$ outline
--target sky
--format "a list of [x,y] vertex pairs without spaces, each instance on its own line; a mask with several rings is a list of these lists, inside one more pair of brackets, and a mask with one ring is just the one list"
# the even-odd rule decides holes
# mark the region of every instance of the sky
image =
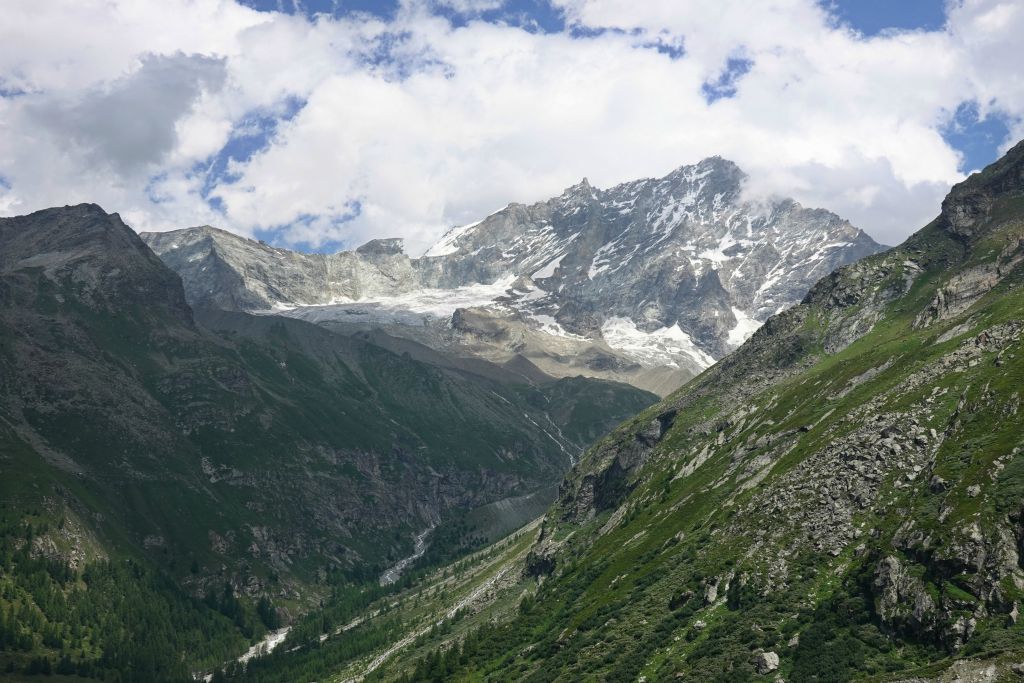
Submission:
[[733,160],[748,173],[748,197],[782,196],[839,213],[883,243],[896,244],[934,217],[949,186],[994,160],[1024,135],[1023,0],[376,0],[6,0],[0,36],[0,215],[18,215],[50,206],[94,201],[143,232],[210,224],[287,247],[320,252],[350,248],[376,237],[403,237],[410,255],[418,255],[451,226],[477,220],[513,202],[534,202],[556,195],[585,176],[597,187],[665,173],[714,154]]

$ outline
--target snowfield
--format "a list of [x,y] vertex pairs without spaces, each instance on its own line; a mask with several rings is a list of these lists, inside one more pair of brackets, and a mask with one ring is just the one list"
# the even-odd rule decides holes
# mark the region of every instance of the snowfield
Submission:
[[715,363],[716,359],[700,349],[689,335],[676,325],[660,328],[649,333],[638,329],[633,321],[627,318],[615,317],[605,322],[601,329],[602,335],[609,346],[620,351],[645,366],[654,367],[660,366],[679,367],[679,356],[686,357],[702,369],[709,367]]

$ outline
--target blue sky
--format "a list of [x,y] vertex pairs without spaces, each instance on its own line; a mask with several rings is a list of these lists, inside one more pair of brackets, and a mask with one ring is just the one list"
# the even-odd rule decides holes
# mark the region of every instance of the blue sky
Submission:
[[[563,31],[566,27],[564,13],[546,0],[506,0],[500,7],[471,12],[459,11],[442,3],[435,3],[432,8],[437,14],[447,17],[456,25],[464,25],[468,20],[475,19],[493,22],[501,22],[534,30],[549,32]],[[385,20],[391,20],[399,10],[399,0],[298,0],[245,0],[246,5],[262,11],[281,11],[291,14],[301,13],[310,16],[323,13],[338,17],[359,13],[368,13]]]
[[1007,116],[996,113],[983,114],[979,113],[979,104],[975,101],[968,101],[959,105],[952,120],[942,128],[943,138],[963,155],[963,161],[958,168],[965,173],[977,171],[998,158],[1001,149],[1010,135]]
[[1019,36],[1024,34],[1024,4],[1017,0],[726,0],[711,2],[604,0],[171,0],[143,5],[127,0],[84,5],[74,0],[51,0],[7,12],[0,34],[0,115],[8,133],[0,138],[0,214],[9,215],[57,204],[94,200],[144,231],[208,223],[287,246],[330,251],[378,237],[403,236],[412,252],[420,251],[451,226],[473,221],[509,203],[544,200],[586,176],[598,187],[661,174],[713,154],[731,158],[748,173],[750,195],[782,195],[831,209],[886,243],[895,243],[932,218],[949,186],[993,160],[1016,138],[1024,137],[1024,87],[1019,74]]
[[[823,6],[842,22],[869,36],[893,29],[928,30],[940,30],[946,21],[946,4],[944,0],[821,0]],[[474,12],[459,12],[442,5],[435,5],[435,11],[450,18],[456,23],[464,23],[469,17],[477,17],[487,21],[503,21],[542,28],[547,31],[560,31],[566,29],[565,12],[545,0],[508,0],[498,9]],[[324,13],[334,16],[341,16],[361,12],[369,13],[386,20],[393,18],[399,8],[399,0],[244,0],[244,4],[261,11],[281,11],[291,14],[301,13],[309,16]]]
[[946,0],[823,0],[823,5],[839,20],[868,36],[876,35],[884,31],[899,30],[920,30],[933,31],[941,29],[946,21]]

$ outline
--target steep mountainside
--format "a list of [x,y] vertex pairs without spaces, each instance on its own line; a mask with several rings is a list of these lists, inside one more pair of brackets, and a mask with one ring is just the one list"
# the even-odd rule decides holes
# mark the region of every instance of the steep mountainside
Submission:
[[[1005,158],[951,190],[938,218],[897,248],[839,269],[816,284],[800,305],[773,317],[741,348],[667,399],[624,424],[592,449],[566,479],[540,530],[524,532],[536,540],[502,544],[401,597],[397,640],[337,665],[338,679],[370,672],[373,680],[579,680],[1010,681],[1024,673],[1024,625],[1019,622],[1024,589],[1024,424],[1020,409],[1024,372],[1024,143],[1019,143]],[[288,663],[284,654],[263,664],[268,671]]]
[[553,199],[528,206],[513,204],[475,224],[453,229],[420,259],[406,257],[398,240],[375,240],[354,251],[328,255],[297,254],[206,227],[142,236],[183,279],[191,304],[231,310],[273,310],[344,330],[380,327],[436,348],[503,361],[522,354],[551,375],[581,374],[621,379],[665,394],[736,347],[768,317],[798,302],[812,283],[835,268],[881,249],[870,237],[828,211],[807,209],[788,199],[759,204],[742,198],[743,173],[731,162],[716,158],[678,169],[664,178],[640,180],[600,191],[585,180]]
[[[412,532],[458,517],[471,509],[550,488],[587,444],[614,424],[650,404],[654,397],[631,387],[593,380],[553,380],[523,366],[509,369],[480,362],[442,365],[359,338],[341,336],[294,319],[189,309],[180,281],[116,215],[82,204],[0,220],[0,591],[0,643],[11,629],[24,651],[71,655],[82,661],[114,656],[102,666],[116,671],[127,664],[76,625],[38,587],[68,593],[97,560],[131,557],[146,571],[178,581],[194,596],[227,588],[220,606],[261,597],[301,610],[325,595],[331,575],[375,580],[381,568],[411,550]],[[28,577],[38,564],[60,585]],[[169,656],[179,666],[211,652]],[[32,597],[14,590],[22,578]]]

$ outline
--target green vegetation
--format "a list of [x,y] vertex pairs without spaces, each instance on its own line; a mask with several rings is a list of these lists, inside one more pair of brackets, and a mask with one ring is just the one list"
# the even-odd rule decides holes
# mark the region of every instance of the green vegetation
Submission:
[[5,507],[0,525],[0,670],[28,675],[69,674],[109,681],[190,681],[192,670],[224,661],[245,644],[242,632],[256,633],[250,616],[236,601],[237,611],[231,620],[181,591],[179,587],[143,564],[132,560],[92,561],[75,571],[62,561],[35,556],[32,552],[51,530],[45,515],[29,515],[27,523]]
[[[617,383],[567,380],[534,386],[497,368],[477,372],[424,362],[293,319],[188,310],[179,281],[117,217],[85,204],[0,221],[0,499],[5,558],[0,577],[4,640],[0,666],[16,676],[79,674],[113,680],[177,681],[235,658],[269,629],[297,621],[289,640],[321,671],[383,642],[392,631],[375,622],[351,629],[352,647],[318,640],[379,593],[374,585],[382,569],[410,552],[412,533],[441,518],[452,532],[439,534],[427,563],[456,557],[525,521],[489,505],[510,496],[525,498],[552,485],[593,436],[654,401],[655,396]],[[23,261],[42,255],[49,265],[22,267]]]

